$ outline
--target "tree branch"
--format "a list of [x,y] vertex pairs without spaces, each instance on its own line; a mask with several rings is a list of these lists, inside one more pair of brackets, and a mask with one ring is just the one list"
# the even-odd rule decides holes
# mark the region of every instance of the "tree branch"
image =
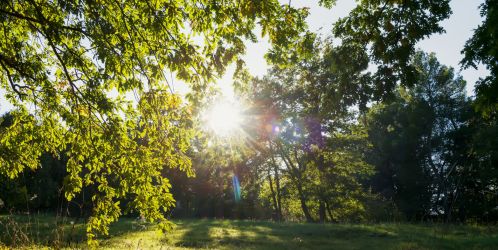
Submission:
[[23,87],[15,83],[14,80],[13,80],[9,70],[5,64],[4,64],[3,60],[0,60],[0,64],[5,71],[6,72],[9,83],[13,91],[18,95],[19,99],[22,99],[23,96],[27,96],[27,94],[21,92],[15,87]]

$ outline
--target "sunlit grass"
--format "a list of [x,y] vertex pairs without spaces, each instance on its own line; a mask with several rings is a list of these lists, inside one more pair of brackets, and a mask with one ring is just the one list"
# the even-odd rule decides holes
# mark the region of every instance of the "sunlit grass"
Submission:
[[[110,236],[101,239],[101,248],[106,249],[206,249],[356,249],[495,249],[498,244],[498,227],[494,226],[468,225],[416,224],[317,224],[295,223],[279,223],[260,221],[243,221],[196,219],[186,220],[175,220],[176,225],[174,230],[167,234],[159,234],[155,227],[148,224],[143,224],[133,219],[124,218],[111,226]],[[32,216],[28,221],[27,216],[17,216],[13,218],[21,225],[32,224],[31,241],[19,246],[26,247],[40,247],[53,246],[55,224],[52,217],[46,216]],[[66,244],[66,248],[85,248],[84,237],[84,228],[79,222],[75,227],[70,247]],[[0,234],[5,245],[11,246],[5,236],[5,223],[7,216],[0,217]],[[64,238],[67,242],[72,225],[66,223],[64,227]]]

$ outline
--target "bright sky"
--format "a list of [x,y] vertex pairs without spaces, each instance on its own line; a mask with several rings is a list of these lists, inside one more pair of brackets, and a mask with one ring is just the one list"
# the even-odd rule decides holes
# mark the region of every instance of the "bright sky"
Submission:
[[[419,48],[427,52],[435,52],[441,63],[455,68],[460,71],[459,62],[462,58],[461,51],[465,43],[472,35],[474,29],[483,21],[480,16],[478,6],[485,0],[452,0],[451,5],[453,12],[449,19],[445,20],[442,24],[446,31],[446,33],[439,35],[434,35],[418,44]],[[324,35],[330,34],[332,25],[338,18],[346,16],[356,3],[352,0],[338,0],[337,5],[330,10],[319,6],[316,0],[293,0],[292,5],[298,7],[302,7],[306,6],[310,8],[310,15],[308,18],[309,25],[312,31],[316,31]],[[269,48],[267,41],[262,39],[257,43],[247,43],[247,54],[245,57],[247,65],[251,73],[256,76],[263,76],[269,67],[264,58],[264,54]],[[474,84],[478,78],[488,74],[487,70],[481,66],[478,70],[470,69],[464,70],[460,72],[463,77],[467,82],[467,93],[473,96]],[[220,79],[219,84],[224,93],[228,97],[233,97],[232,78],[234,67],[230,67],[224,77]],[[10,109],[11,105],[6,102],[3,97],[4,90],[0,89],[0,115]],[[176,89],[181,91],[182,87],[179,85]]]

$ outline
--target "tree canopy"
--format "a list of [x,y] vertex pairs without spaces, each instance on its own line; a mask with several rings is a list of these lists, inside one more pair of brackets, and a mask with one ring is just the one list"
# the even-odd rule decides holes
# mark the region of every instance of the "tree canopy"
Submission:
[[[169,91],[172,79],[165,76],[170,75],[189,84],[193,90],[189,98],[194,103],[199,100],[209,83],[216,77],[222,74],[230,63],[236,63],[238,72],[242,71],[244,63],[239,56],[245,52],[244,39],[255,40],[254,28],[261,26],[263,35],[267,35],[275,51],[280,55],[292,50],[292,46],[299,47],[301,35],[305,30],[306,9],[298,9],[272,1],[180,1],[51,1],[28,0],[24,1],[1,1],[0,6],[0,75],[1,87],[6,90],[6,99],[15,106],[13,124],[0,130],[0,173],[14,178],[26,168],[35,169],[39,166],[39,156],[46,151],[58,156],[68,155],[67,176],[64,183],[66,199],[71,200],[86,186],[94,186],[97,191],[92,198],[95,205],[87,229],[89,242],[93,244],[96,233],[106,234],[108,225],[122,214],[118,199],[130,197],[129,209],[138,211],[150,221],[165,221],[162,211],[173,207],[174,200],[169,191],[170,185],[167,178],[160,175],[163,167],[178,168],[191,175],[191,161],[186,155],[192,134],[191,120],[193,108],[182,102],[180,97]],[[125,97],[134,93],[136,104]]]

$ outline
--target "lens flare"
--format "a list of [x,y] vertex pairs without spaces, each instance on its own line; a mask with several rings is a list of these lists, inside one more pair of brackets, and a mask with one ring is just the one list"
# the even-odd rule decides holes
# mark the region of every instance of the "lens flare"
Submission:
[[232,178],[233,188],[234,194],[234,198],[235,202],[239,202],[241,199],[241,190],[239,181],[237,176],[235,175],[233,175]]

